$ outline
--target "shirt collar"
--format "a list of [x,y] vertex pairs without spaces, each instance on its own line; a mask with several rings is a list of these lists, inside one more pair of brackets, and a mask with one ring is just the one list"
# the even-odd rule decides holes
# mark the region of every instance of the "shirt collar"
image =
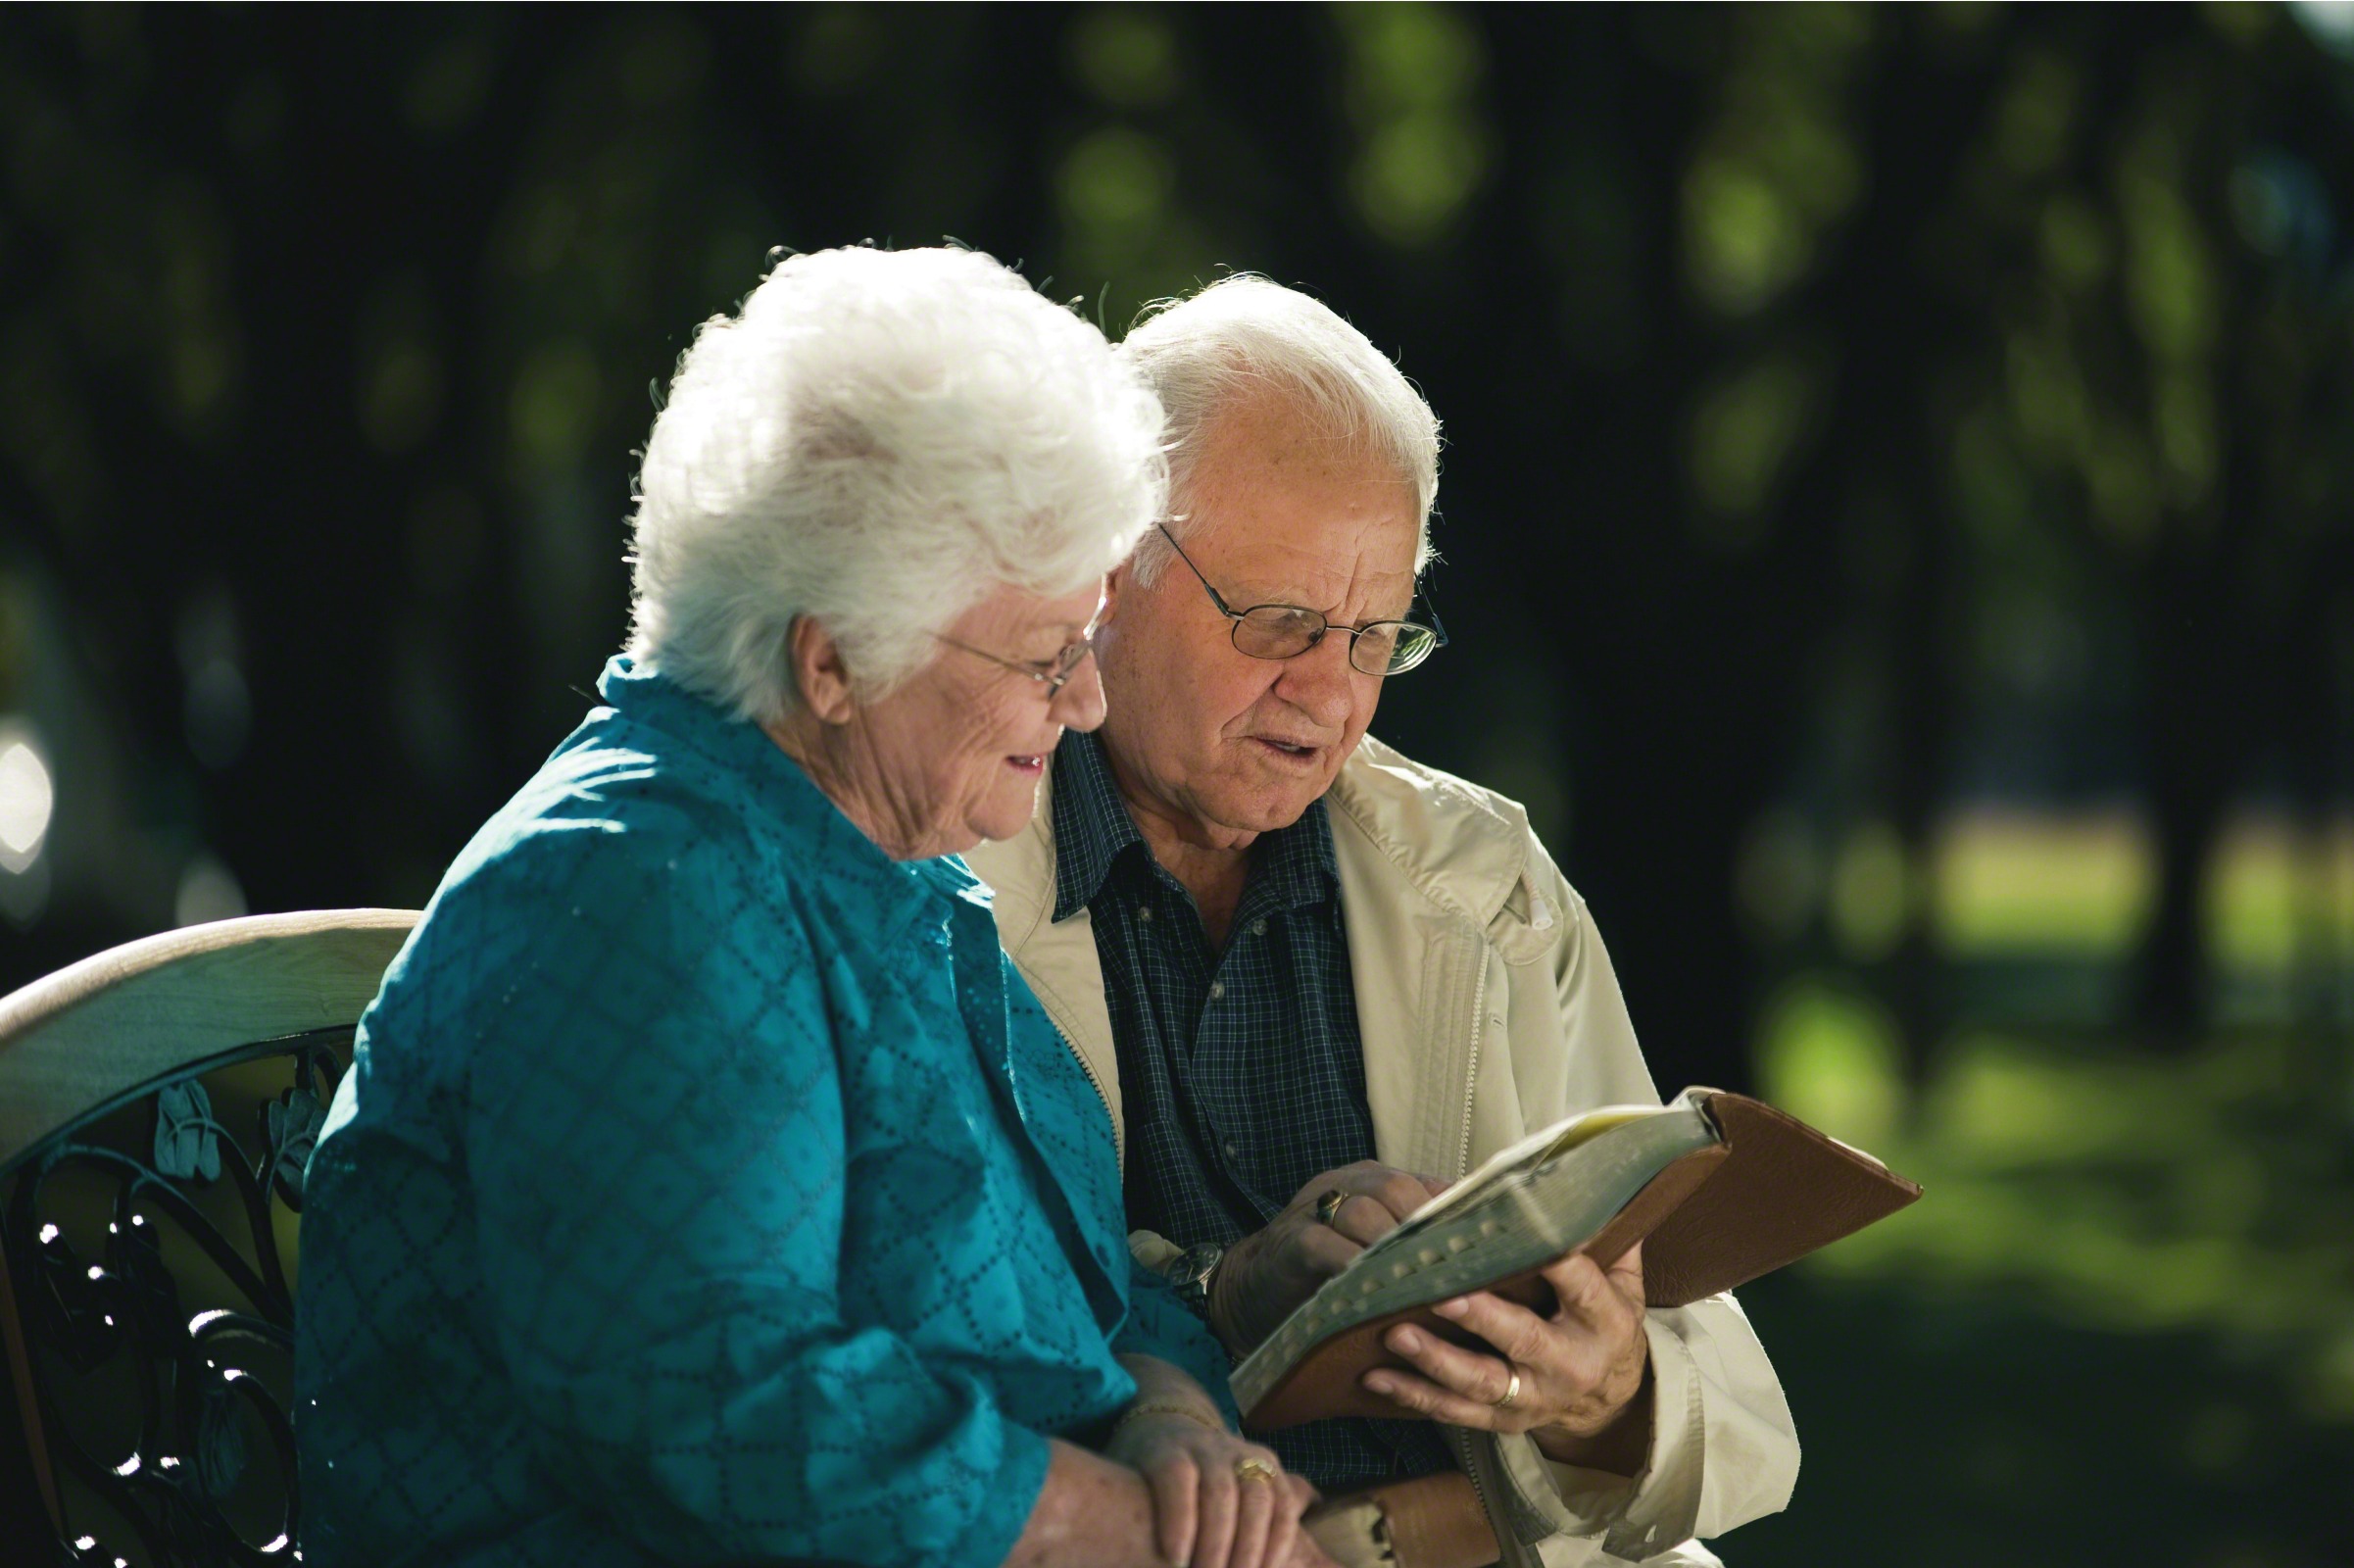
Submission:
[[643,669],[625,653],[610,660],[598,682],[599,693],[618,717],[664,732],[745,786],[789,835],[807,842],[818,863],[853,872],[889,905],[907,914],[929,897],[946,897],[988,907],[994,895],[956,856],[903,862],[892,858],[853,824],[794,760],[756,724],[738,718],[660,672]]
[[1051,801],[1054,847],[1055,904],[1052,917],[1056,923],[1071,917],[1093,902],[1121,853],[1145,843],[1120,796],[1100,743],[1093,734],[1069,729],[1056,750]]
[[[1117,863],[1133,850],[1150,859],[1150,851],[1123,802],[1100,741],[1093,733],[1067,731],[1055,754],[1052,801],[1055,886],[1054,922],[1065,920],[1091,905]],[[1318,799],[1291,825],[1260,836],[1251,868],[1249,896],[1287,908],[1323,902],[1338,888],[1337,859],[1324,801]]]

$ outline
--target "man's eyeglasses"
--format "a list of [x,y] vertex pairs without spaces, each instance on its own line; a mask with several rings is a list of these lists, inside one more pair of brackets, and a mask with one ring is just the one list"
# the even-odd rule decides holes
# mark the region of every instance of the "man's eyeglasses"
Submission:
[[1235,648],[1251,657],[1273,661],[1288,660],[1316,647],[1331,630],[1350,637],[1349,663],[1362,673],[1387,676],[1413,669],[1449,640],[1433,610],[1429,626],[1412,620],[1381,620],[1354,627],[1333,624],[1321,612],[1304,607],[1263,603],[1239,612],[1233,610],[1163,525],[1158,529],[1202,585],[1216,609],[1232,622],[1231,635]]
[[932,634],[943,643],[1000,665],[1043,684],[1050,704],[1055,698],[1094,650],[1094,642],[1102,624],[1103,610],[1100,608],[1095,616],[1082,631],[1078,640],[1062,648],[1053,660],[1043,662],[1010,660],[939,633]]

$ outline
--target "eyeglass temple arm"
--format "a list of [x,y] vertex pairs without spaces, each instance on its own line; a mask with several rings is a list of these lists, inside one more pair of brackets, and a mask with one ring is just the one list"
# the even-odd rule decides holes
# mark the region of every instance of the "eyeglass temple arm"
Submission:
[[1232,609],[1183,549],[1172,531],[1165,524],[1155,523],[1155,527],[1160,531],[1171,547],[1197,578],[1221,613],[1231,620],[1239,621],[1245,617]]

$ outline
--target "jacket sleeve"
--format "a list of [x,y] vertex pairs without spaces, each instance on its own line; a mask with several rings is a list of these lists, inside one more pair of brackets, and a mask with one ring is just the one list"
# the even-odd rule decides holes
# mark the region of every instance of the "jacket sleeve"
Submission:
[[1045,1481],[1049,1441],[1005,1417],[974,1371],[841,1312],[844,1188],[863,1176],[847,1158],[843,1077],[828,1002],[805,932],[754,871],[686,833],[647,854],[622,833],[588,849],[538,852],[549,890],[526,914],[546,927],[461,1026],[471,1040],[469,1077],[460,1117],[484,1263],[485,1316],[532,1422],[548,1472],[573,1484],[619,1535],[662,1560],[997,1564],[1014,1545]]
[[[1525,1437],[1499,1439],[1499,1456],[1530,1508],[1525,1540],[1546,1564],[1643,1561],[1670,1551],[1694,1537],[1714,1537],[1787,1506],[1794,1485],[1799,1451],[1793,1423],[1772,1365],[1740,1306],[1729,1292],[1679,1309],[1653,1309],[1647,1316],[1654,1401],[1653,1443],[1646,1466],[1633,1479],[1552,1463]],[[1657,1099],[1602,939],[1583,902],[1532,838],[1531,884],[1564,919],[1552,971],[1566,1051],[1586,1065],[1578,1077],[1612,1083],[1616,1096]],[[1556,1116],[1586,1107],[1563,1103]]]

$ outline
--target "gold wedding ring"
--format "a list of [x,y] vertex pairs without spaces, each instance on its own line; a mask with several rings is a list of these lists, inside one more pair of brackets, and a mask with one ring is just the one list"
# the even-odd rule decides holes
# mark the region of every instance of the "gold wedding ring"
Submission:
[[1333,1226],[1339,1209],[1347,1202],[1350,1195],[1343,1189],[1332,1189],[1321,1195],[1315,1202],[1315,1212],[1319,1222],[1328,1227]]
[[1277,1475],[1275,1469],[1264,1461],[1255,1457],[1247,1457],[1236,1462],[1234,1470],[1239,1481],[1247,1483],[1272,1483]]
[[1509,1382],[1503,1394],[1493,1402],[1495,1407],[1505,1408],[1514,1405],[1520,1394],[1522,1385],[1520,1376],[1516,1369],[1511,1369],[1509,1373]]

